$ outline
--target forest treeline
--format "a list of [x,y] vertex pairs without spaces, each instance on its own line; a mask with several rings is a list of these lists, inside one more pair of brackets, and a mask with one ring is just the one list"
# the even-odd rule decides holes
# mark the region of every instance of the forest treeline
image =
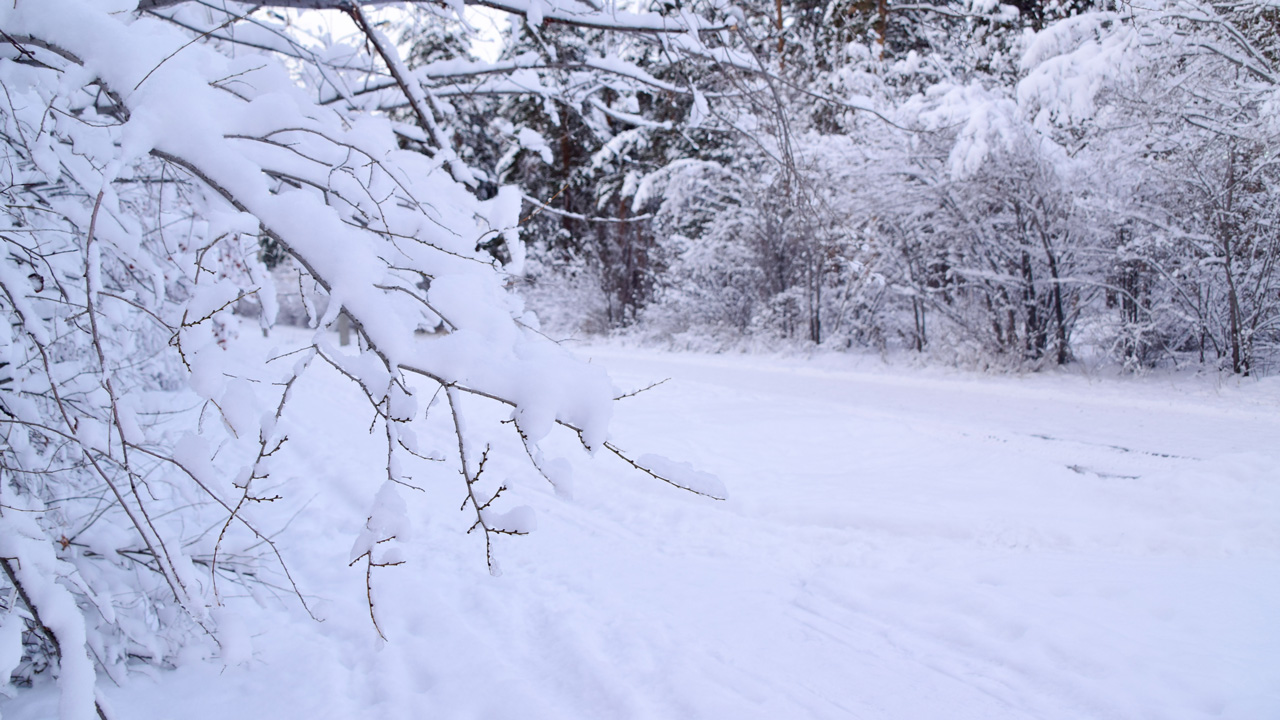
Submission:
[[[661,6],[656,11],[719,14],[732,25],[710,39],[727,53],[689,58],[666,42],[518,21],[504,41],[500,62],[560,68],[557,102],[509,87],[455,95],[457,146],[498,185],[516,184],[526,196],[521,229],[529,260],[513,273],[545,322],[561,333],[622,331],[660,342],[714,349],[761,340],[921,352],[950,361],[997,367],[1036,367],[1087,359],[1138,368],[1193,364],[1245,374],[1273,369],[1280,346],[1280,94],[1280,10],[1274,3],[1180,0],[1147,6],[1086,2],[924,2],[778,0],[735,7]],[[420,60],[446,65],[468,53],[462,29],[435,28],[414,42]],[[629,88],[602,87],[582,70],[600,57],[619,57],[638,69]],[[763,71],[745,69],[729,52],[750,57]]]

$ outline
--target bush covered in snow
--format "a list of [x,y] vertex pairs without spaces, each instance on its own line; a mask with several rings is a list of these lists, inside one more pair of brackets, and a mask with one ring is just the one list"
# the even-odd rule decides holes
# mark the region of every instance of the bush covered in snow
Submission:
[[[587,448],[621,454],[605,437],[614,389],[602,369],[579,363],[536,331],[536,321],[505,286],[524,256],[515,234],[522,202],[515,188],[497,188],[456,150],[450,125],[456,117],[437,96],[432,82],[470,76],[488,80],[519,69],[460,61],[410,69],[370,14],[346,3],[284,2],[285,6],[342,8],[358,34],[348,43],[307,37],[294,16],[250,6],[119,0],[23,0],[0,7],[0,172],[4,205],[0,215],[0,310],[7,321],[0,333],[0,629],[0,671],[21,685],[53,666],[62,690],[62,718],[101,716],[94,688],[97,671],[118,679],[135,663],[168,666],[192,633],[210,633],[235,655],[213,609],[230,587],[292,594],[307,605],[274,541],[286,519],[272,516],[276,485],[301,470],[278,461],[281,449],[303,430],[288,409],[313,368],[329,365],[367,396],[372,426],[385,442],[384,483],[366,502],[366,532],[356,539],[351,561],[372,568],[397,564],[404,519],[399,494],[425,465],[448,459],[456,470],[456,492],[492,558],[492,539],[529,530],[529,512],[505,506],[501,485],[483,473],[489,450],[468,427],[464,396],[508,408],[508,428],[550,480],[558,466],[537,447],[557,426]],[[653,31],[668,25],[658,16],[609,13],[572,3],[511,8],[550,20]],[[237,307],[267,330],[283,318],[306,323],[310,333],[275,335],[276,345],[241,342]],[[451,434],[417,434],[433,396],[451,419]],[[342,314],[357,342],[343,349],[328,332]],[[635,467],[678,486],[681,479],[640,460]],[[700,21],[690,17],[663,32],[686,33]]]

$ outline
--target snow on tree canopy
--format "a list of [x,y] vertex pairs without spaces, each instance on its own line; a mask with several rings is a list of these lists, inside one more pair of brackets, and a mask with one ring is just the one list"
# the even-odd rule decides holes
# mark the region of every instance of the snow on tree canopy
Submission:
[[[507,502],[485,471],[494,433],[504,433],[524,461],[543,462],[537,443],[558,428],[590,451],[606,446],[614,387],[603,370],[579,361],[543,335],[507,283],[524,261],[518,234],[522,197],[517,188],[484,189],[454,149],[448,112],[426,83],[432,72],[491,72],[492,63],[441,65],[416,73],[359,6],[342,5],[363,34],[350,44],[308,45],[278,12],[158,0],[20,0],[0,5],[0,80],[7,99],[0,111],[4,208],[0,213],[0,308],[8,321],[0,338],[0,428],[4,432],[0,519],[5,581],[17,594],[0,617],[0,667],[25,683],[50,663],[58,668],[63,720],[105,716],[95,696],[96,671],[118,679],[132,664],[172,665],[185,645],[204,636],[219,642],[224,663],[245,662],[252,651],[235,616],[220,608],[228,587],[287,591],[311,611],[274,539],[289,520],[272,513],[285,481],[312,472],[293,450],[314,420],[292,413],[292,400],[314,389],[313,374],[337,374],[368,400],[369,430],[383,445],[386,467],[348,480],[348,499],[371,509],[353,541],[352,563],[365,562],[370,616],[378,632],[372,573],[401,563],[412,524],[400,494],[433,474],[450,482],[484,539],[486,558],[495,571],[494,538],[533,530],[533,511]],[[656,15],[599,12],[576,2],[512,3],[531,20],[681,33]],[[391,78],[389,88],[413,109],[418,128],[359,104],[365,84]],[[274,329],[295,296],[313,330]],[[521,129],[517,141],[550,160],[549,144],[531,129]],[[496,239],[509,245],[505,270],[485,247]],[[356,340],[345,348],[329,333],[347,327]],[[562,488],[569,475],[553,461],[547,469]],[[302,9],[327,3],[282,2]]]

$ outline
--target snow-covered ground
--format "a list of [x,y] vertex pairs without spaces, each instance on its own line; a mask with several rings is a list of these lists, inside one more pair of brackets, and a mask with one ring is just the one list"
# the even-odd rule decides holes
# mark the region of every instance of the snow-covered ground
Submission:
[[[717,474],[730,489],[725,503],[698,497],[645,477],[611,457],[575,454],[571,437],[551,445],[575,466],[572,496],[558,495],[508,447],[498,444],[490,471],[510,478],[509,504],[529,504],[539,513],[536,533],[498,541],[501,577],[487,574],[482,540],[465,534],[461,482],[452,468],[426,474],[423,493],[403,492],[415,524],[403,566],[373,570],[373,595],[385,643],[370,623],[363,566],[348,567],[351,547],[383,475],[377,444],[339,441],[338,430],[363,432],[371,420],[361,398],[337,389],[327,404],[292,408],[297,423],[330,434],[295,452],[300,474],[281,487],[281,544],[316,616],[266,593],[230,600],[224,616],[223,660],[201,661],[217,648],[199,647],[179,669],[102,689],[116,717],[194,720],[238,718],[610,718],[856,718],[877,719],[1280,718],[1280,379],[1223,384],[1204,378],[1105,379],[1066,374],[1003,377],[885,367],[841,357],[814,360],[665,354],[612,347],[587,347],[580,352],[607,366],[623,392],[669,377],[671,381],[618,403],[611,437],[631,453],[657,452]],[[6,719],[54,717],[54,693],[28,692],[0,707]]]

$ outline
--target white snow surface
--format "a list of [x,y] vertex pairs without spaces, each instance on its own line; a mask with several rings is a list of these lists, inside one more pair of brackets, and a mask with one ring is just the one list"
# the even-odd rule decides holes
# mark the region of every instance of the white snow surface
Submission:
[[[530,506],[540,518],[536,532],[495,543],[502,576],[487,573],[482,538],[464,534],[470,520],[456,510],[466,489],[452,466],[420,480],[425,493],[399,487],[413,539],[397,546],[404,565],[372,569],[372,586],[383,642],[370,621],[363,564],[347,564],[386,479],[376,434],[367,438],[367,403],[325,369],[303,381],[332,385],[328,397],[302,392],[289,417],[297,476],[280,486],[280,545],[319,623],[281,592],[229,593],[218,617],[236,637],[230,648],[197,647],[179,669],[99,684],[114,717],[197,720],[229,718],[849,718],[884,719],[1276,718],[1280,708],[1280,378],[1224,382],[1211,378],[1104,378],[1068,373],[1006,377],[889,367],[845,357],[811,359],[684,355],[601,346],[578,351],[610,369],[620,394],[670,376],[670,381],[617,403],[610,440],[631,453],[659,452],[722,478],[730,496],[722,502],[686,493],[644,475],[610,456],[575,453],[572,436],[541,443],[549,461],[563,454],[577,476],[572,497],[560,495],[510,449],[495,443],[489,469],[509,486],[494,511]],[[0,703],[6,719],[55,717],[58,693],[51,683]],[[425,450],[448,439],[418,437]]]

